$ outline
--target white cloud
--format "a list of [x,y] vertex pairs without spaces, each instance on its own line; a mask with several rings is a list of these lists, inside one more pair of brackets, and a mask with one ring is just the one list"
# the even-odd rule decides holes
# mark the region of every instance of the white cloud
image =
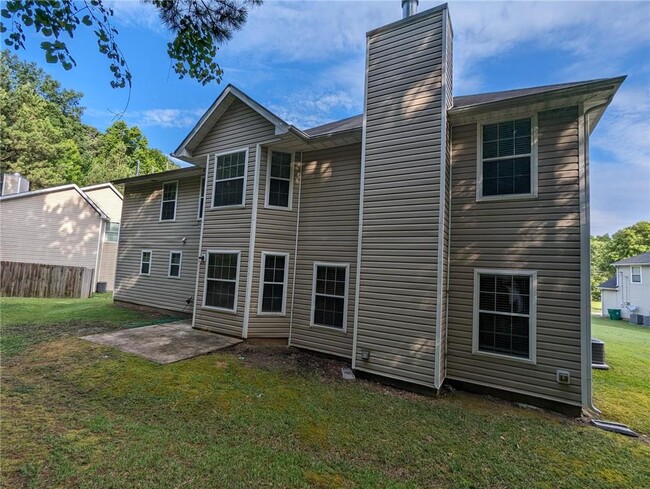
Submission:
[[132,123],[143,127],[154,126],[166,128],[183,128],[193,126],[205,112],[205,109],[166,109],[158,108],[139,111],[130,112],[126,114],[126,118]]

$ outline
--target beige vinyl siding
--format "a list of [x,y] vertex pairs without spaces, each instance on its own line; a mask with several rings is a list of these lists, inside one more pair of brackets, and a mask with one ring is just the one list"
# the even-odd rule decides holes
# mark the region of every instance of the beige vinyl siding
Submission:
[[89,189],[82,189],[86,194],[109,218],[111,222],[120,222],[122,209],[123,199],[118,196],[110,187],[101,187],[103,188]]
[[[195,318],[195,327],[236,336],[242,336],[249,254],[248,252],[250,236],[255,172],[256,145],[273,137],[275,132],[275,126],[256,112],[237,99],[230,106],[193,152],[194,156],[198,158],[211,154],[207,181],[206,204],[203,233],[202,252],[210,250],[240,250],[240,258],[237,306],[236,313],[213,310],[204,308],[203,304],[206,261],[199,266],[198,300]],[[237,151],[248,148],[245,203],[244,208],[219,208],[211,209],[214,183],[215,154]],[[256,313],[256,309],[251,308],[251,317]],[[253,287],[258,286],[253,281]]]
[[117,257],[118,243],[103,241],[101,250],[98,276],[97,281],[100,282],[106,282],[107,286],[107,291],[114,291]]
[[[263,147],[260,169],[260,180],[258,198],[258,207],[255,250],[248,337],[287,338],[289,334],[289,326],[291,311],[291,298],[294,262],[294,255],[298,201],[298,172],[294,169],[293,189],[291,210],[268,208],[264,208],[267,189],[268,157],[272,148]],[[262,252],[275,253],[289,253],[289,259],[286,265],[288,269],[288,277],[286,295],[286,312],[284,316],[258,314],[261,287],[260,280],[263,265],[261,261]]]
[[[326,150],[304,153],[303,160],[299,234],[293,324],[290,345],[344,357],[351,358],[353,330],[353,316],[355,296],[357,242],[359,217],[360,163],[360,145],[356,144]],[[347,318],[347,332],[319,326],[310,326],[311,318],[313,273],[314,262],[327,262],[349,264]]]
[[[95,269],[97,264],[98,242],[101,237],[101,217],[93,207],[73,188],[63,190],[43,193],[0,201],[0,254],[2,261],[74,266]],[[94,281],[98,280],[95,273]]]
[[[434,371],[439,217],[442,100],[441,95],[443,22],[447,14],[446,8],[399,23],[394,27],[371,33],[368,40],[368,67],[366,121],[365,174],[361,264],[356,369],[429,386],[434,384]],[[369,351],[369,361],[361,360],[362,351]]]
[[[453,157],[450,278],[447,376],[451,378],[518,392],[576,405],[581,404],[580,387],[580,251],[577,107],[538,113],[539,152],[538,156],[539,194],[538,199],[476,202],[477,124],[453,127]],[[472,355],[473,277],[474,268],[534,270],[538,272],[537,329],[537,365]],[[567,386],[556,384],[556,369],[568,369],[571,375],[571,384]]]
[[[197,219],[197,209],[199,196],[200,176],[178,180],[178,189],[175,221],[159,221],[162,195],[162,182],[127,185],[125,190],[118,250],[118,260],[116,274],[114,296],[115,300],[177,311],[192,312],[192,306],[186,306],[186,300],[194,296],[200,229],[200,223]],[[171,251],[182,251],[181,279],[168,278],[169,255]],[[152,250],[152,263],[150,275],[140,275],[141,249]]]

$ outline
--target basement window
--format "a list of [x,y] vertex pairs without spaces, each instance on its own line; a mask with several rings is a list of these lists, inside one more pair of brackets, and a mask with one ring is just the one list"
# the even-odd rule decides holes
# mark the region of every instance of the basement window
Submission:
[[208,254],[205,285],[204,300],[204,307],[231,312],[236,312],[237,302],[237,295],[239,275],[239,263],[240,251],[209,251]]
[[247,160],[247,151],[243,150],[235,153],[224,154],[216,156],[215,175],[214,180],[215,182],[212,207],[244,207],[244,202]]
[[632,266],[631,269],[631,282],[637,284],[641,284],[642,282],[642,275],[641,266]]
[[347,322],[348,280],[349,264],[315,262],[313,274],[312,319],[311,326],[323,326],[338,329],[345,331]]
[[536,272],[524,271],[475,270],[474,297],[473,353],[477,353],[535,362],[536,308]]
[[140,275],[150,275],[152,260],[152,250],[141,250]]
[[289,255],[286,253],[270,253],[262,252],[261,289],[258,314],[271,314],[284,315],[286,310],[286,293],[288,277],[288,269]]
[[181,274],[182,252],[180,251],[171,251],[169,256],[169,260],[168,277],[171,278],[180,278]]
[[536,196],[536,146],[534,134],[536,133],[536,117],[486,124],[479,124],[479,151],[477,193],[478,200],[491,200],[507,198],[530,197]]
[[291,209],[292,185],[292,154],[273,151],[271,151],[267,169],[267,180],[266,207],[287,209]]
[[160,221],[174,221],[175,219],[177,199],[178,189],[178,182],[174,181],[175,182],[167,182],[163,183],[161,204]]

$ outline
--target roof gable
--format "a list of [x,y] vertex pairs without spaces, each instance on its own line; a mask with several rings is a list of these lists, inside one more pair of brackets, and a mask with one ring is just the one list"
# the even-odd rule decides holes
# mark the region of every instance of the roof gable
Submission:
[[76,191],[93,209],[96,212],[104,219],[109,219],[107,215],[103,212],[85,192],[75,184],[69,184],[60,186],[48,188],[39,190],[8,195],[0,197],[0,201],[7,201],[33,197],[34,196],[65,191],[72,190]]
[[631,265],[650,265],[650,251],[649,251],[618,261],[613,263],[614,266]]

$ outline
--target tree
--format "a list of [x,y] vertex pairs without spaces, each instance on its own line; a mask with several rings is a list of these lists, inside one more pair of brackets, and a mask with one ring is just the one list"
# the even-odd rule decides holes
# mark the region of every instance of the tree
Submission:
[[[72,38],[77,28],[82,27],[92,28],[97,40],[99,51],[108,58],[113,79],[111,83],[112,88],[131,86],[131,74],[124,56],[117,43],[118,32],[112,25],[113,10],[105,5],[102,0],[63,1],[59,0],[8,0],[0,12],[4,19],[0,25],[0,33],[5,34],[5,44],[15,49],[25,49],[26,37],[25,31],[32,30],[48,39],[40,44],[45,53],[47,63],[59,63],[66,70],[72,69],[76,62],[63,38]],[[174,69],[181,79],[187,74],[204,85],[213,81],[220,82],[223,72],[215,60],[219,45],[232,37],[233,32],[241,28],[246,20],[249,8],[261,4],[263,0],[142,0],[157,8],[162,21],[176,37],[167,44],[167,52],[173,62]]]
[[600,292],[599,285],[615,274],[615,268],[611,264],[617,261],[650,251],[650,221],[641,221],[633,225],[622,229],[611,235],[591,236],[591,286],[592,299],[600,300]]

